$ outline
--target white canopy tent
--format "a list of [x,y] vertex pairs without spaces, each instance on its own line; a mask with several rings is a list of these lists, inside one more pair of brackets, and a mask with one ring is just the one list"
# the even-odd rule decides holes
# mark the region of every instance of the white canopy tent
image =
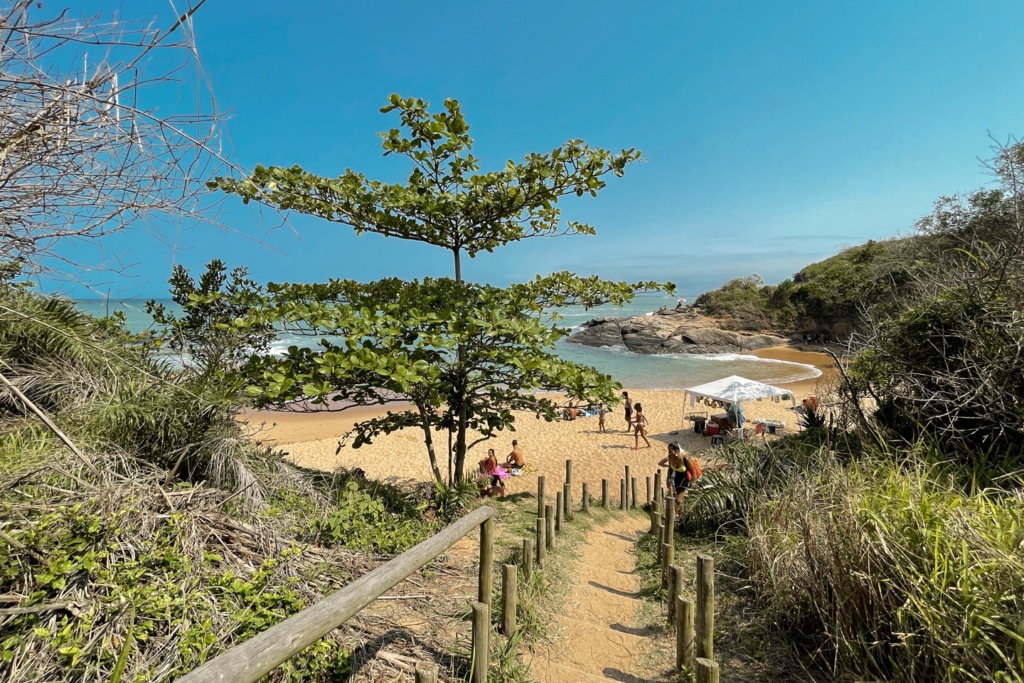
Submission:
[[[795,398],[792,391],[733,375],[726,378],[684,390],[689,396],[690,407],[693,407],[696,398],[706,398],[736,405],[752,400],[773,399],[787,394],[795,407]],[[742,431],[738,432],[742,439]]]

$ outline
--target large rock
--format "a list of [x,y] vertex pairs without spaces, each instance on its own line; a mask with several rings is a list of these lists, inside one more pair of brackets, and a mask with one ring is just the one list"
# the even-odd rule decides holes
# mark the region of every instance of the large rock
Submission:
[[721,329],[715,321],[702,315],[693,308],[661,310],[652,315],[624,318],[608,317],[596,318],[584,323],[578,331],[569,337],[567,341],[592,346],[624,346],[631,351],[644,354],[716,354],[755,350],[786,343],[785,338],[772,334],[739,332]]

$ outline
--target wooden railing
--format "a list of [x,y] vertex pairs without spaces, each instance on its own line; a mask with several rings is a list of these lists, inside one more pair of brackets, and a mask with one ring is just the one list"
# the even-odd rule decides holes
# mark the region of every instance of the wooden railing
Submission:
[[478,602],[474,604],[473,681],[481,680],[479,672],[486,674],[493,563],[493,508],[485,506],[475,510],[442,531],[327,597],[278,624],[230,649],[179,679],[177,683],[254,683],[289,659],[325,636],[479,526],[481,540]]

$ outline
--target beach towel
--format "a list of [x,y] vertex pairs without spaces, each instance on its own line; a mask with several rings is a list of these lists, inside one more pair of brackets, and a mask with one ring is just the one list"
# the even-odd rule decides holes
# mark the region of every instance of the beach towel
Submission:
[[501,479],[507,479],[511,477],[510,473],[506,471],[503,467],[499,466],[496,469],[495,474]]

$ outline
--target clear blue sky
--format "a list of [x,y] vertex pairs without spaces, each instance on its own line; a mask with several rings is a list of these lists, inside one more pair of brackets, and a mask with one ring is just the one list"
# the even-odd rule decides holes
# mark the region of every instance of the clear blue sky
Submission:
[[[347,167],[386,181],[399,181],[408,169],[400,159],[382,157],[376,132],[396,126],[398,117],[377,112],[391,92],[441,103],[446,96],[460,99],[485,170],[576,137],[607,148],[639,147],[649,161],[609,184],[599,198],[564,202],[564,217],[594,224],[598,236],[533,240],[466,263],[467,278],[501,284],[561,268],[616,279],[670,279],[684,292],[698,292],[754,271],[773,283],[842,247],[907,231],[939,195],[973,190],[988,181],[977,159],[988,154],[988,135],[1024,134],[1023,2],[870,1],[842,2],[571,2],[469,3],[209,0],[194,17],[200,48],[222,103],[234,109],[228,129],[239,164],[299,165],[323,175],[337,175]],[[444,251],[369,235],[357,237],[350,228],[305,217],[291,219],[302,240],[286,229],[265,234],[250,210],[230,199],[227,223],[285,252],[277,253],[245,239],[204,227],[181,235],[177,252],[141,233],[111,240],[108,251],[128,251],[135,278],[94,278],[121,296],[162,296],[172,262],[198,269],[212,257],[248,265],[258,280],[291,281],[449,274],[451,257]],[[173,18],[166,0],[132,0],[121,6],[125,16]],[[72,8],[112,8],[112,2],[68,3]],[[64,287],[73,296],[90,296],[80,289]]]

